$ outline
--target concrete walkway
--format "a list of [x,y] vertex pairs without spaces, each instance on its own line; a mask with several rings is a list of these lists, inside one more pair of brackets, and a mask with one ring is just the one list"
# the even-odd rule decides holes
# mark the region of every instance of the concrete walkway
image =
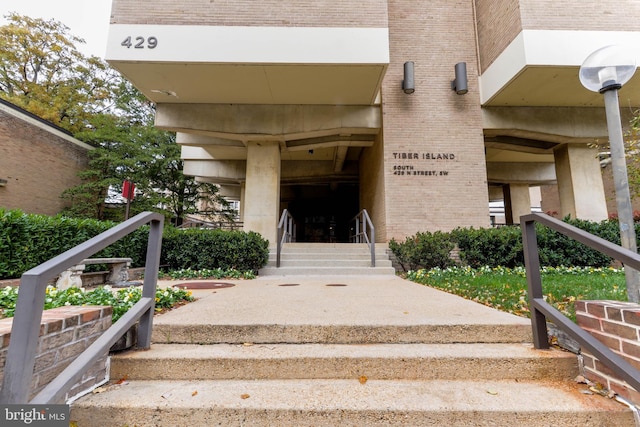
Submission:
[[[397,335],[397,326],[419,327],[421,333],[429,333],[430,326],[435,334],[439,326],[459,325],[465,329],[467,335],[476,342],[495,342],[490,336],[484,339],[474,334],[474,327],[483,327],[490,334],[504,340],[501,330],[506,326],[512,334],[514,325],[522,334],[515,341],[531,343],[530,320],[499,311],[465,299],[393,276],[269,276],[250,280],[159,281],[159,286],[194,286],[198,283],[211,282],[234,284],[233,287],[213,289],[193,290],[194,296],[199,300],[154,318],[154,331],[161,330],[164,325],[297,325],[342,326],[357,325],[368,326],[377,325],[387,327]],[[382,341],[391,342],[397,341],[399,337],[391,337]]]

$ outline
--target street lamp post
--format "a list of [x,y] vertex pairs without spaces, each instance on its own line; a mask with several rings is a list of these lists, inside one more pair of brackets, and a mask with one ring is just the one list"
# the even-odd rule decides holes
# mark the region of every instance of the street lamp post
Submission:
[[[637,253],[636,236],[628,180],[622,129],[618,98],[618,90],[631,79],[636,69],[636,59],[618,46],[607,46],[597,50],[587,57],[580,68],[579,77],[583,86],[592,91],[602,93],[604,98],[612,164],[621,241],[623,247]],[[625,275],[628,299],[632,302],[640,303],[640,287],[638,271],[625,266]]]

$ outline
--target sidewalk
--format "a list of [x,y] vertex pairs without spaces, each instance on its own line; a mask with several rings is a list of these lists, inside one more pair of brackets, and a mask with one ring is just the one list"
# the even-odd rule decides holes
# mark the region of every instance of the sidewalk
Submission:
[[252,280],[207,280],[187,281],[183,280],[159,281],[158,286],[188,286],[206,282],[233,284],[233,287],[213,289],[192,289],[198,300],[154,318],[154,329],[167,325],[364,325],[397,326],[462,325],[466,327],[489,326],[497,335],[502,327],[517,325],[521,327],[526,340],[530,342],[530,323],[528,319],[505,313],[459,297],[393,276],[269,276]]

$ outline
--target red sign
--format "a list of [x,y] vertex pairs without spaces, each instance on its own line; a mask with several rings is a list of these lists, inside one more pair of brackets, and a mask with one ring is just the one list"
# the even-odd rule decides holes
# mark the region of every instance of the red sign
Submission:
[[123,186],[122,195],[125,199],[129,200],[133,200],[135,195],[135,184],[130,181],[126,180],[123,182]]

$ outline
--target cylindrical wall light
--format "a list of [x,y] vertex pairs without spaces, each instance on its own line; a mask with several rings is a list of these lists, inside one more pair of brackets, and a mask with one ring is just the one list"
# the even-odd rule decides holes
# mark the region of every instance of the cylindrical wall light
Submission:
[[409,94],[414,93],[415,89],[414,76],[414,62],[410,61],[404,63],[404,79],[402,83],[402,88],[405,94]]
[[455,65],[455,79],[451,83],[451,89],[455,91],[458,95],[462,95],[468,93],[468,82],[467,77],[466,62],[460,62]]

